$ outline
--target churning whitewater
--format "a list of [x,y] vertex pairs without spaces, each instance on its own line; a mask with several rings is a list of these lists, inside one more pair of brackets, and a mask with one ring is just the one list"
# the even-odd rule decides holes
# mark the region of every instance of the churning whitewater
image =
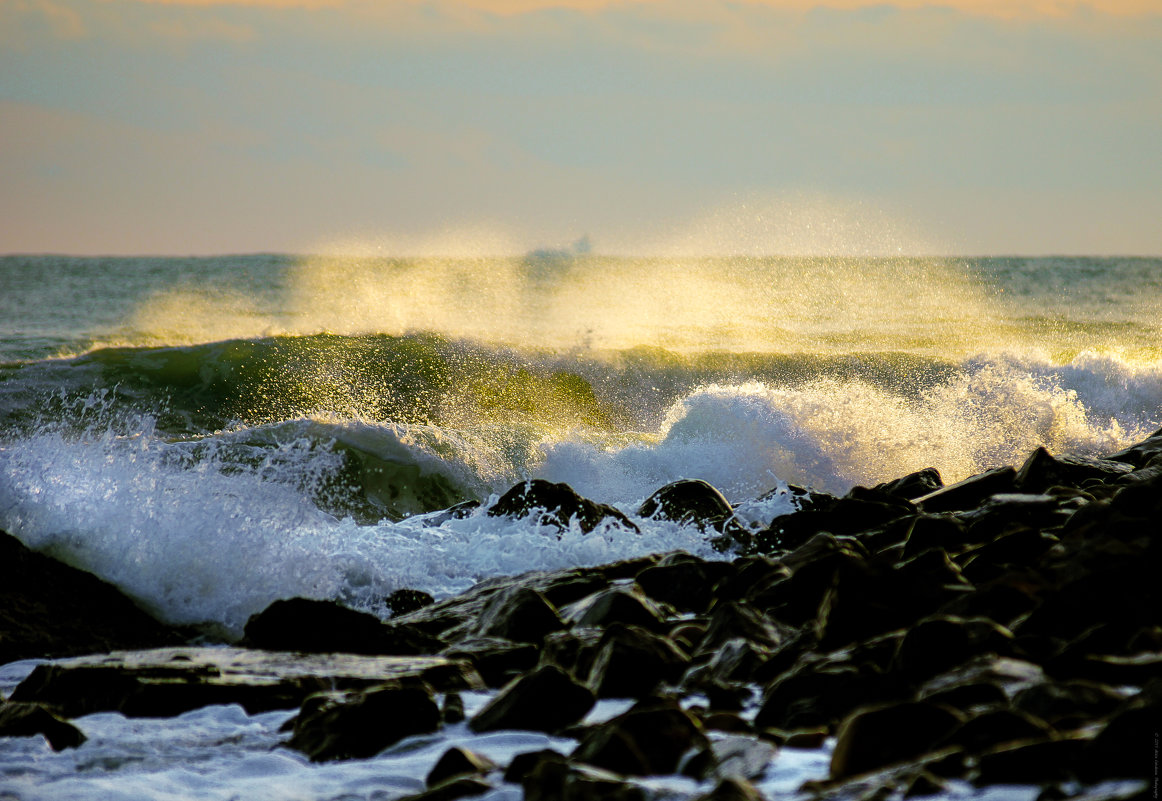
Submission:
[[[1159,335],[1162,261],[1155,259],[636,259],[535,253],[523,259],[307,259],[273,256],[172,259],[0,258],[0,526],[30,546],[110,580],[163,620],[237,634],[250,615],[283,597],[331,598],[386,616],[385,596],[403,587],[448,597],[487,577],[678,550],[721,559],[697,528],[637,515],[642,500],[670,481],[698,477],[721,489],[744,525],[760,528],[793,508],[783,490],[790,483],[838,493],[934,466],[948,483],[999,464],[1018,463],[1035,447],[1095,456],[1143,439],[1162,422],[1162,350]],[[607,525],[587,534],[487,514],[499,495],[526,478],[548,478],[628,514],[641,533]],[[466,500],[482,504],[464,515],[443,513]]]

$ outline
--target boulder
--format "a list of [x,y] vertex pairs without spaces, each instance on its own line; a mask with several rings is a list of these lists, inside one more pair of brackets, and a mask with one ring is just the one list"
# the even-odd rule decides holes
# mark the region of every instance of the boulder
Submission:
[[470,662],[488,687],[502,687],[518,675],[536,666],[539,657],[538,649],[534,644],[519,642],[493,637],[474,637],[459,641],[442,651],[440,655],[453,660],[458,660]]
[[912,473],[892,481],[882,483],[872,488],[876,491],[895,497],[910,501],[931,493],[943,487],[943,481],[937,469],[929,467]]
[[0,701],[0,737],[21,737],[42,735],[54,751],[77,747],[86,741],[86,737],[77,727],[57,716],[43,704]]
[[514,486],[499,499],[487,513],[491,516],[504,516],[518,518],[536,515],[542,525],[551,525],[563,531],[575,521],[583,533],[588,533],[607,520],[636,533],[638,528],[622,513],[609,505],[596,503],[579,495],[568,484],[551,482],[541,479],[531,479]]
[[650,700],[642,702],[625,713],[595,727],[586,734],[572,754],[574,760],[627,776],[649,776],[676,772],[684,755],[697,748],[705,748],[708,742],[697,721],[675,701]]
[[1016,472],[1012,467],[1007,466],[993,469],[970,477],[914,499],[915,504],[926,513],[952,512],[969,510],[978,506],[993,495],[1001,493],[1011,493],[1017,490]]
[[487,601],[477,622],[477,633],[485,637],[499,637],[518,642],[540,644],[546,635],[565,628],[556,608],[543,594],[530,587],[515,585],[499,591]]
[[286,746],[305,754],[314,762],[370,757],[408,736],[436,732],[442,725],[441,712],[430,687],[420,682],[393,681],[367,690],[347,693],[328,693],[311,696],[293,720],[293,734]]
[[777,748],[767,741],[745,736],[716,737],[683,765],[683,774],[701,781],[714,779],[743,781],[755,779],[762,775],[777,753]]
[[587,765],[573,765],[562,759],[547,757],[540,760],[526,773],[521,781],[524,801],[645,801],[652,796],[643,788],[614,773]]
[[70,718],[101,711],[117,711],[127,716],[167,717],[212,704],[240,704],[250,713],[298,707],[311,693],[334,689],[360,689],[395,680],[421,680],[439,689],[483,689],[484,683],[469,664],[440,657],[410,657],[296,654],[231,648],[186,647],[73,658],[39,666],[13,691],[12,700],[50,703]]
[[594,705],[595,699],[591,691],[558,667],[551,665],[542,665],[507,685],[469,721],[469,729],[478,733],[506,729],[530,730],[554,733],[580,721]]
[[443,754],[427,775],[425,782],[429,787],[443,783],[456,778],[485,775],[498,768],[497,764],[487,757],[462,747],[457,746],[449,749]]
[[907,702],[862,708],[848,716],[840,727],[829,773],[833,781],[877,770],[901,762],[914,759],[933,750],[934,744],[946,738],[964,722],[963,716],[955,710],[944,705],[921,701]]
[[710,562],[682,553],[674,553],[666,556],[656,565],[647,568],[636,576],[636,583],[650,599],[687,612],[701,613],[706,611],[714,597],[714,589],[718,581],[734,572],[732,566],[725,562]]
[[420,590],[403,588],[392,592],[385,600],[386,605],[393,615],[397,616],[406,614],[421,609],[434,603],[434,597],[426,592]]
[[0,664],[27,658],[52,658],[127,649],[145,648],[179,644],[186,639],[181,632],[154,619],[115,587],[93,575],[31,550],[14,537],[0,530]]
[[1061,485],[1080,488],[1087,481],[1105,482],[1117,479],[1133,470],[1133,465],[1125,462],[1064,454],[1053,457],[1044,447],[1039,447],[1031,453],[1017,473],[1016,482],[1021,492],[1041,493],[1054,486]]
[[578,627],[600,627],[618,623],[637,626],[660,633],[667,630],[666,619],[671,616],[670,611],[652,601],[636,586],[614,586],[588,596],[561,609],[562,618],[571,625]]
[[373,615],[348,608],[332,601],[296,598],[275,601],[263,611],[250,617],[246,625],[242,645],[265,650],[310,653],[344,653],[374,655],[415,655],[437,653],[445,644],[438,639],[403,625],[386,625]]
[[664,486],[652,494],[639,508],[638,515],[643,518],[655,518],[694,525],[703,530],[709,528],[722,533],[734,516],[732,506],[719,491],[706,481],[695,479],[685,479]]
[[608,627],[602,637],[587,683],[598,698],[645,698],[663,682],[675,682],[681,677],[690,661],[688,656],[668,639],[638,627],[615,623]]

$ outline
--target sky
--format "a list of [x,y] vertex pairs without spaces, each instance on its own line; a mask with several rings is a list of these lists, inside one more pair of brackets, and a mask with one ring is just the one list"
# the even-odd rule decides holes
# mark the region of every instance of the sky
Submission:
[[972,0],[872,2],[861,0],[435,0],[0,0],[0,253],[177,254],[284,252],[495,253],[564,246],[587,234],[596,253],[865,253],[1162,255],[1162,0],[1111,0],[1088,5],[1058,0]]

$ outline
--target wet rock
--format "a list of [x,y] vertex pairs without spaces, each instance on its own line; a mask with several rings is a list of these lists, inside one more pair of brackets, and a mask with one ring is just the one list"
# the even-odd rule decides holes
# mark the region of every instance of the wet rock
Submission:
[[854,776],[918,757],[932,750],[934,744],[946,738],[965,721],[963,716],[952,708],[928,702],[906,702],[896,704],[862,708],[846,718],[840,728],[831,762],[830,775],[833,780]]
[[78,728],[54,714],[42,704],[32,703],[7,702],[0,700],[0,737],[22,737],[42,735],[54,751],[77,747],[86,741],[86,737]]
[[1034,715],[1061,730],[1069,730],[1095,720],[1102,720],[1115,711],[1125,701],[1125,696],[1113,688],[1094,682],[1079,680],[1070,680],[1037,684],[1017,692],[1012,700],[1013,709]]
[[486,637],[502,637],[516,642],[540,643],[546,635],[565,628],[556,608],[537,590],[523,586],[517,585],[505,589],[492,596],[485,605],[479,618],[477,630],[480,635]]
[[1030,454],[1017,473],[1016,482],[1022,492],[1040,493],[1055,485],[1078,487],[1088,480],[1107,481],[1114,480],[1131,471],[1133,465],[1123,462],[1064,454],[1053,457],[1044,447],[1039,447]]
[[698,613],[706,611],[714,597],[714,588],[718,581],[734,572],[731,564],[723,562],[708,562],[684,553],[675,553],[664,557],[657,565],[647,568],[636,576],[636,582],[650,599],[673,606],[682,611]]
[[455,801],[459,799],[482,795],[494,789],[492,784],[480,777],[470,776],[450,779],[432,786],[420,793],[402,797],[399,801]]
[[0,531],[0,664],[27,658],[61,657],[123,649],[144,648],[177,644],[186,639],[180,632],[159,622],[138,607],[118,589],[93,575],[31,550],[14,537]]
[[558,632],[546,637],[542,647],[538,664],[542,665],[553,664],[575,676],[587,677],[590,673],[604,633],[600,628],[579,628],[569,631]]
[[538,762],[525,776],[522,783],[524,801],[645,801],[648,797],[645,789],[625,780],[623,776],[586,765],[572,765],[565,761],[546,757]]
[[651,600],[637,587],[616,586],[593,594],[561,609],[561,617],[571,625],[578,627],[600,627],[618,623],[637,626],[660,633],[666,630],[666,618],[670,616],[668,611]]
[[1009,700],[1022,690],[1045,682],[1046,676],[1041,666],[1025,661],[1006,657],[980,656],[926,681],[918,688],[916,695],[918,699],[950,703],[954,693],[964,697],[970,694],[983,696],[986,700],[998,699]]
[[38,666],[14,691],[11,700],[50,703],[70,718],[101,711],[117,711],[128,716],[168,717],[211,704],[240,704],[250,713],[298,707],[309,694],[327,690],[363,688],[394,680],[421,680],[440,689],[483,689],[483,682],[470,665],[440,657],[411,657],[295,654],[231,648],[208,648],[188,647],[80,657]]
[[944,740],[940,745],[957,745],[972,753],[977,753],[994,748],[1002,744],[1018,741],[1041,740],[1050,738],[1054,732],[1046,722],[1027,713],[1005,708],[994,707],[971,718],[961,725]]
[[460,777],[485,775],[498,768],[497,764],[487,757],[459,746],[447,749],[427,775],[425,782],[429,787]]
[[697,721],[674,701],[651,701],[640,703],[626,713],[596,727],[586,734],[572,755],[572,759],[624,775],[641,776],[675,773],[684,754],[694,749],[706,747],[707,741]]
[[915,503],[924,513],[952,512],[969,510],[977,507],[992,495],[1003,493],[1013,493],[1016,489],[1016,471],[1011,467],[1006,466],[990,470],[947,486],[915,499]]
[[710,683],[724,684],[749,681],[754,677],[757,669],[767,661],[771,653],[770,649],[757,645],[752,641],[741,638],[734,638],[726,641],[713,650],[710,660],[698,669],[696,674],[692,673],[688,683],[699,685]]
[[1018,528],[1027,528],[1036,530],[1049,529],[1064,525],[1075,511],[1074,507],[1063,504],[1057,497],[1044,494],[996,493],[975,509],[961,514],[960,518],[968,524],[967,539],[974,543],[984,543],[994,541],[1000,533]]
[[769,650],[774,649],[792,637],[795,630],[781,624],[749,605],[727,602],[715,606],[710,616],[708,626],[698,645],[697,652],[701,654],[715,653],[728,642],[738,639],[744,640],[757,648]]
[[598,698],[645,698],[662,682],[675,682],[681,677],[689,663],[689,657],[679,649],[667,638],[659,636],[639,627],[613,623],[604,633],[587,682]]
[[895,497],[911,501],[933,492],[943,487],[943,481],[937,469],[928,467],[894,480],[876,485],[873,490]]
[[312,696],[303,706],[293,723],[293,734],[286,746],[305,754],[315,762],[371,757],[393,744],[409,736],[434,732],[442,726],[441,714],[430,687],[422,683],[408,683],[396,681],[367,690],[341,694],[331,693]]
[[1157,771],[1159,723],[1162,718],[1162,681],[1156,679],[1136,696],[1126,700],[1086,747],[1079,770],[1080,778],[1089,783],[1105,779],[1136,778],[1158,779]]
[[904,557],[911,557],[930,549],[938,549],[949,553],[958,551],[968,540],[967,527],[963,520],[950,514],[922,514],[913,518],[905,540],[903,553]]
[[1081,763],[1086,743],[1085,739],[1074,737],[1022,741],[1006,743],[984,752],[978,757],[975,783],[979,785],[1006,784],[1041,784],[1070,781],[1076,777],[1077,768]]
[[915,513],[915,507],[909,502],[893,496],[857,487],[858,495],[836,499],[824,508],[807,509],[775,518],[768,528],[754,535],[754,548],[760,553],[773,553],[798,548],[820,532],[828,532],[837,536],[849,536],[879,526],[906,515]]
[[756,727],[787,730],[835,726],[850,712],[861,705],[898,698],[903,689],[898,679],[874,668],[862,669],[849,654],[811,655],[803,658],[792,668],[775,679],[766,689],[762,704],[755,718]]
[[711,791],[696,798],[695,801],[764,801],[764,796],[748,781],[735,778],[727,778],[719,781]]
[[1010,655],[1013,637],[1009,630],[986,618],[967,619],[948,615],[939,615],[926,618],[909,628],[899,644],[895,665],[912,680],[917,681],[939,674],[982,654]]
[[1127,448],[1107,456],[1107,460],[1128,463],[1138,468],[1144,467],[1153,459],[1162,454],[1162,430],[1159,430],[1146,439]]
[[506,729],[539,731],[551,733],[559,731],[581,720],[595,704],[595,698],[591,691],[558,667],[551,665],[543,665],[507,685],[469,721],[469,729],[478,733]]
[[386,605],[393,615],[404,615],[429,606],[434,602],[433,596],[424,591],[412,589],[400,589],[390,594],[385,600]]
[[652,494],[641,506],[638,511],[639,517],[664,519],[684,524],[692,524],[703,530],[709,528],[721,532],[733,518],[733,508],[718,490],[706,481],[695,479],[688,479],[674,482],[664,486]]
[[562,530],[568,529],[574,519],[583,533],[588,533],[607,520],[631,531],[638,531],[637,527],[622,513],[611,506],[596,503],[581,496],[566,484],[550,482],[542,479],[533,479],[516,485],[498,499],[497,503],[487,512],[491,516],[503,516],[521,518],[536,514],[542,524],[554,526]]
[[293,598],[275,601],[263,611],[250,617],[245,628],[244,646],[268,650],[308,653],[345,653],[371,655],[415,655],[435,653],[445,646],[440,640],[405,626],[388,626],[371,614],[350,609],[335,602],[302,598]]
[[530,643],[519,643],[500,638],[483,637],[462,640],[444,650],[441,655],[450,659],[467,661],[472,664],[488,687],[500,687],[508,683],[514,676],[530,669],[537,664],[539,656],[537,647]]
[[462,696],[456,692],[447,692],[445,697],[441,711],[441,715],[444,723],[449,725],[459,723],[465,720],[465,710]]

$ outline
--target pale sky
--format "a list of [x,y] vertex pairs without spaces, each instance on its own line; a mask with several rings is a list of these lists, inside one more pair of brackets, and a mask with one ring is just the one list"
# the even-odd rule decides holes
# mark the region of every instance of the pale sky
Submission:
[[905,252],[971,254],[1162,254],[1162,0],[1112,0],[1091,5],[1051,0],[866,3],[861,0],[746,0],[732,3],[703,0],[446,0],[438,2],[348,0],[0,0],[0,253],[181,254],[378,248],[398,252],[516,252],[590,236],[596,252]]

